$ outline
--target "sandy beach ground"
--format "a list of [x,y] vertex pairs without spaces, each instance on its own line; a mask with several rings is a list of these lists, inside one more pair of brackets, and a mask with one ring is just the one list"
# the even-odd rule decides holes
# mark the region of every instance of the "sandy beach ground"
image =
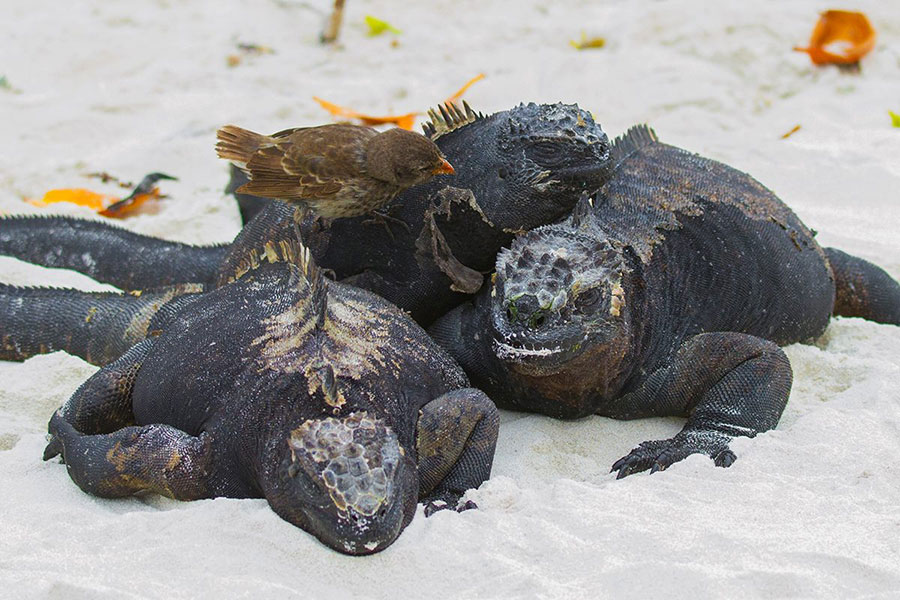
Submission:
[[[195,243],[226,242],[240,229],[236,206],[222,194],[228,168],[213,154],[215,128],[230,122],[263,132],[329,121],[312,95],[374,114],[417,112],[441,101],[478,72],[487,76],[465,95],[475,109],[492,113],[523,101],[574,102],[591,111],[612,137],[641,121],[652,124],[660,138],[748,171],[782,197],[829,244],[876,262],[900,279],[900,129],[892,128],[888,110],[900,111],[900,15],[890,1],[856,1],[879,32],[878,44],[856,75],[814,66],[791,46],[805,43],[820,10],[834,7],[815,2],[479,2],[465,0],[410,3],[349,0],[340,45],[325,49],[316,41],[329,1],[173,1],[56,3],[2,0],[0,71],[12,89],[0,89],[0,212],[46,212],[21,201],[52,188],[83,186],[118,193],[83,174],[102,170],[133,181],[154,170],[176,175],[158,211],[122,223],[137,231]],[[0,598],[647,598],[900,597],[900,328],[837,318],[815,344],[788,347],[795,377],[791,399],[777,430],[732,444],[739,460],[728,470],[696,455],[662,473],[615,481],[608,467],[641,441],[673,435],[682,425],[676,418],[622,423],[599,417],[570,422],[505,412],[492,479],[471,495],[480,510],[416,518],[389,550],[369,558],[342,557],[277,517],[262,500],[217,500],[182,503],[153,496],[109,502],[81,493],[58,462],[40,462],[48,417],[95,368],[62,352],[0,367]],[[0,258],[0,282],[107,289],[84,277]],[[225,64],[239,42],[266,45],[275,53],[245,57],[236,68]],[[389,21],[403,34],[367,37],[363,20],[367,13]],[[568,44],[582,34],[605,37],[606,47],[578,52]],[[61,206],[54,211],[89,217],[87,209]]]

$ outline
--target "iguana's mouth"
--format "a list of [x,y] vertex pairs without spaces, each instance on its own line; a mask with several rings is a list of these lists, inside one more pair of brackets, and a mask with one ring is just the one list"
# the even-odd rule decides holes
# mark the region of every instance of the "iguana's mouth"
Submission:
[[548,375],[559,371],[580,353],[581,346],[579,337],[571,340],[568,336],[543,342],[529,333],[508,332],[504,334],[496,330],[493,342],[493,349],[496,356],[513,370],[529,375]]

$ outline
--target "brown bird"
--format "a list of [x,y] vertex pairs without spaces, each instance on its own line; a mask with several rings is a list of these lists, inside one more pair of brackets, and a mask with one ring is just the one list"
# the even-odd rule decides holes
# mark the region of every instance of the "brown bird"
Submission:
[[239,192],[300,203],[324,218],[335,218],[359,216],[378,210],[405,189],[424,182],[438,174],[453,174],[453,168],[433,142],[420,134],[396,128],[380,132],[369,127],[347,124],[331,124],[316,127],[287,129],[267,137],[229,124],[218,130],[216,151],[219,157],[231,160],[248,173],[250,181],[239,188]]

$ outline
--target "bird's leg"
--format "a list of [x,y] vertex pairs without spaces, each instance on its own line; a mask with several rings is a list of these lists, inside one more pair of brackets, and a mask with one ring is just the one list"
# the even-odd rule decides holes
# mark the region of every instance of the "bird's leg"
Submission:
[[371,217],[361,223],[365,225],[376,224],[383,226],[386,230],[392,241],[395,241],[395,237],[390,227],[389,222],[397,223],[403,227],[407,233],[411,233],[411,228],[405,221],[391,215],[391,211],[395,209],[396,205],[392,205],[385,210],[374,210],[370,212]]

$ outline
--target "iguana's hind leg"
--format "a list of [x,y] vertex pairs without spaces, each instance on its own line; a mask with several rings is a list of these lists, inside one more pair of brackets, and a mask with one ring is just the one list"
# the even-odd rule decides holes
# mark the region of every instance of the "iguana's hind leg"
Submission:
[[[499,429],[499,413],[494,405],[482,391],[472,388],[465,388],[446,393],[422,407],[417,425],[417,449],[420,484],[419,499],[426,504],[426,516],[445,508],[455,509],[459,499],[468,489],[477,487],[489,478]],[[474,507],[474,503],[467,503],[461,510]]]
[[181,285],[140,293],[125,294],[102,292],[85,292],[67,289],[41,288],[25,288],[0,284],[0,359],[20,361],[35,355],[63,350],[96,365],[105,365],[120,357],[132,346],[152,333],[151,322],[160,310],[175,298],[190,294],[192,298],[202,289],[198,285]]
[[736,333],[708,333],[695,336],[685,341],[670,364],[652,374],[637,390],[614,401],[615,408],[602,413],[615,418],[629,419],[651,416],[688,416],[684,429],[671,439],[645,442],[611,466],[618,478],[649,469],[653,472],[664,469],[692,454],[701,453],[713,458],[717,466],[729,467],[736,458],[729,448],[729,442],[736,436],[753,437],[776,426],[788,399],[792,382],[792,369],[784,352],[773,343],[751,335]]
[[205,481],[210,454],[208,441],[204,436],[194,437],[167,425],[135,426],[131,403],[133,385],[142,363],[152,347],[153,340],[146,340],[87,380],[53,416],[48,427],[51,439],[44,453],[44,461],[61,454],[73,481],[85,492],[102,497],[121,497],[144,491],[150,491],[178,499],[193,499],[209,497]]
[[824,248],[835,277],[836,292],[834,314],[839,316],[860,317],[880,323],[900,325],[900,284],[879,267],[865,260],[853,256],[833,248]]
[[44,217],[24,216],[0,217],[0,253],[42,266],[71,269],[125,290],[147,289],[182,283],[209,283],[215,280],[220,262],[224,258],[227,246],[195,246],[137,234],[119,227],[100,222],[60,216]]

